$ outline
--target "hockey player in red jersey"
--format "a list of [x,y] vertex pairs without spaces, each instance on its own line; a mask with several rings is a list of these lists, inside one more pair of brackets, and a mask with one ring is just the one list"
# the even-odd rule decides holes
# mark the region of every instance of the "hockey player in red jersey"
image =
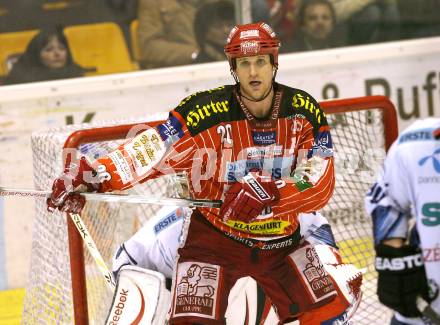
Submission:
[[[196,93],[187,97],[171,112],[166,122],[139,134],[114,151],[91,164],[83,159],[76,165],[72,165],[54,182],[52,195],[48,202],[48,208],[77,212],[84,204],[76,192],[80,188],[102,192],[129,188],[144,180],[169,173],[188,172],[192,197],[199,199],[224,200],[221,208],[196,208],[185,226],[185,240],[178,252],[178,258],[174,272],[170,324],[223,324],[229,291],[237,280],[244,276],[252,276],[271,299],[282,323],[297,319],[303,324],[331,324],[359,297],[360,276],[346,282],[347,289],[339,287],[325,269],[313,246],[304,241],[300,246],[299,212],[312,212],[325,206],[332,194],[335,180],[334,174],[332,142],[325,115],[314,98],[304,91],[274,82],[278,66],[278,51],[280,44],[270,26],[264,23],[235,26],[229,35],[225,50],[236,84]],[[352,296],[343,295],[347,290]]]

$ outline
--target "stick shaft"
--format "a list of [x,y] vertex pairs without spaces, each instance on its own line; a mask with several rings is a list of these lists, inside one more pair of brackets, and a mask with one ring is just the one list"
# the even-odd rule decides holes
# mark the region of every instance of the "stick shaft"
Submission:
[[419,310],[423,315],[429,319],[432,323],[436,325],[440,325],[440,315],[435,312],[432,308],[422,297],[418,296],[416,300],[416,303]]
[[0,196],[13,196],[34,197],[50,197],[51,193],[51,191],[38,190],[33,189],[13,188],[9,188],[0,186]]
[[[177,206],[198,207],[207,207],[216,208],[220,207],[222,202],[218,200],[182,199],[184,198],[171,198],[152,196],[147,196],[132,194],[115,194],[87,193],[85,192],[80,194],[85,196],[87,200],[106,202],[117,202],[121,203],[144,204],[171,205]],[[51,196],[51,191],[47,190],[41,190],[18,188],[0,187],[0,196],[12,196],[35,197],[42,197],[47,198]]]
[[[104,277],[106,282],[113,292],[115,288],[115,282],[112,274],[109,270],[96,245],[88,230],[79,214],[73,214],[69,213],[69,217],[70,216],[79,233],[83,240],[86,247],[91,255],[95,261],[100,271]],[[0,196],[14,196],[37,197],[41,197],[45,198],[50,197],[51,191],[38,190],[30,189],[15,189],[0,187]]]
[[115,282],[112,274],[108,268],[105,262],[88,230],[79,214],[74,214],[68,213],[76,227],[82,238],[86,247],[91,255],[95,261],[101,273],[104,277],[106,282],[113,292],[115,288]]

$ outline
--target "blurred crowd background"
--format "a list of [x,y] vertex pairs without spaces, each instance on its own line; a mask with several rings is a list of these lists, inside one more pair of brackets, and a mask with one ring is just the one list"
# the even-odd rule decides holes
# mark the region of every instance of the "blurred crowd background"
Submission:
[[[2,85],[142,70],[226,60],[222,47],[230,30],[235,24],[243,21],[243,0],[42,0],[0,0],[0,84]],[[250,0],[250,14],[253,22],[266,21],[274,28],[282,42],[281,53],[308,51],[434,36],[440,36],[440,0]]]

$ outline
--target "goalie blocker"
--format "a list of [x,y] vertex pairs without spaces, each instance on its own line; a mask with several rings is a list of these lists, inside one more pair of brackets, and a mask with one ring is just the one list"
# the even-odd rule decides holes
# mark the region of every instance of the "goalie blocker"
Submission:
[[416,300],[419,295],[426,300],[428,299],[428,288],[423,261],[420,249],[413,246],[405,245],[399,248],[392,247],[384,244],[380,244],[376,246],[376,260],[375,264],[378,275],[378,280],[377,293],[380,302],[389,307],[406,317],[418,317],[422,315],[417,307]]

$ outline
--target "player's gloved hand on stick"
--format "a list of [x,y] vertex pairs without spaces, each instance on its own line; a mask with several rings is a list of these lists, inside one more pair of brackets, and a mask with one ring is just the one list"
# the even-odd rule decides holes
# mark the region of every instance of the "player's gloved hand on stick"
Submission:
[[279,199],[279,191],[273,179],[269,176],[262,175],[254,172],[251,172],[245,176],[239,181],[233,184],[225,195],[225,198],[220,210],[220,215],[225,222],[230,219],[242,221],[247,223],[253,220],[269,205],[278,201]]
[[47,200],[47,208],[49,212],[53,212],[57,208],[61,211],[73,213],[80,213],[86,202],[84,197],[78,193],[73,193],[83,191],[89,192],[98,190],[100,183],[95,171],[87,161],[85,157],[83,157],[76,163],[72,163],[67,167],[62,175],[54,181],[52,188],[52,194]]

